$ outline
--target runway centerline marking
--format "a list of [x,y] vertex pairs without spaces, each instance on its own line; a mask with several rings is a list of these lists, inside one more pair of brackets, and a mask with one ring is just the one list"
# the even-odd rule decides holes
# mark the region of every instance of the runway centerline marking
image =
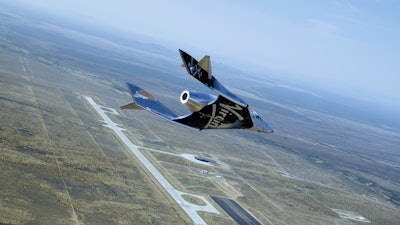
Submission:
[[[111,113],[116,115],[120,115],[115,109],[99,105],[89,96],[85,96],[86,99],[90,104],[102,118],[103,126],[107,127],[113,130],[120,139],[131,151],[140,161],[146,168],[156,179],[167,192],[177,203],[196,225],[205,225],[206,223],[199,215],[197,212],[200,211],[218,214],[220,214],[216,208],[203,196],[182,192],[174,188],[166,179],[140,151],[137,146],[130,141],[123,132],[125,129],[120,126],[119,124],[115,123],[108,117],[106,113]],[[206,204],[205,206],[193,204],[187,201],[181,196],[186,195],[195,197],[200,199]]]

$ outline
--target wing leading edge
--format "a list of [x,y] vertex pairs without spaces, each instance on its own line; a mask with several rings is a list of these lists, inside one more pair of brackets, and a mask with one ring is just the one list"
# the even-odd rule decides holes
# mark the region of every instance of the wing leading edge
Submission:
[[191,120],[196,119],[195,113],[190,114],[186,116],[179,116],[173,112],[167,107],[163,104],[157,100],[148,92],[136,85],[129,83],[127,83],[128,88],[134,101],[133,103],[128,104],[121,107],[121,109],[137,109],[135,110],[142,109],[148,111],[154,114],[170,121],[193,129],[200,130],[204,128],[201,122],[197,123]]

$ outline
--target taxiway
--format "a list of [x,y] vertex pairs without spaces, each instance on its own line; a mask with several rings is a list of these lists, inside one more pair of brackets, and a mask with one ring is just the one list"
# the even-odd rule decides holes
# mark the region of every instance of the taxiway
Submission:
[[[123,132],[126,130],[118,124],[113,122],[106,113],[118,115],[118,113],[115,109],[98,105],[91,97],[85,96],[86,99],[95,110],[99,114],[102,119],[103,125],[113,130],[120,139],[140,161],[146,168],[162,186],[168,193],[178,204],[191,219],[195,224],[202,225],[207,223],[201,218],[197,212],[200,211],[212,213],[219,214],[218,210],[203,196],[182,192],[174,188],[166,179],[152,164],[140,151],[137,146],[130,141]],[[195,197],[201,199],[206,205],[199,205],[193,204],[187,201],[181,196],[186,195]]]

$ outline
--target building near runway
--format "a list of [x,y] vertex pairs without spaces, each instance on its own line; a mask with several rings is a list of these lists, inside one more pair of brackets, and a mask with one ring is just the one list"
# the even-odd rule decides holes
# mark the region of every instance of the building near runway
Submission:
[[212,155],[208,154],[210,153],[206,153],[202,152],[204,153],[199,154],[201,155],[195,156],[195,159],[203,162],[209,163],[214,166],[218,166],[219,165],[216,160],[213,159]]

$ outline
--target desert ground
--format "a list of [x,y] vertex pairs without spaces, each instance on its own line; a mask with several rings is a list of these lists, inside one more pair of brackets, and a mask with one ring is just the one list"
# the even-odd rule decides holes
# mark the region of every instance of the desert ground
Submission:
[[[114,41],[24,17],[4,9],[0,9],[0,224],[192,224],[191,220],[158,182],[110,129],[104,126],[99,116],[84,97],[89,95],[100,105],[117,110],[118,115],[108,114],[111,119],[126,129],[125,134],[174,187],[183,192],[203,196],[218,209],[219,214],[202,212],[198,214],[209,224],[231,224],[236,222],[212,198],[216,197],[234,200],[261,224],[397,224],[400,219],[400,167],[398,150],[400,137],[398,130],[382,128],[305,107],[280,102],[272,96],[256,96],[255,92],[227,83],[230,88],[254,106],[262,117],[270,122],[275,132],[269,135],[237,130],[196,131],[170,123],[145,111],[123,110],[119,107],[132,101],[124,82],[130,81],[144,87],[177,113],[188,113],[187,108],[179,103],[179,93],[186,88],[205,89],[181,69],[178,53],[174,54],[160,47],[157,51],[137,43],[127,46]],[[210,166],[185,158],[182,154],[199,155],[207,152],[218,164]],[[201,200],[188,194],[186,201],[199,205],[205,204]]]

